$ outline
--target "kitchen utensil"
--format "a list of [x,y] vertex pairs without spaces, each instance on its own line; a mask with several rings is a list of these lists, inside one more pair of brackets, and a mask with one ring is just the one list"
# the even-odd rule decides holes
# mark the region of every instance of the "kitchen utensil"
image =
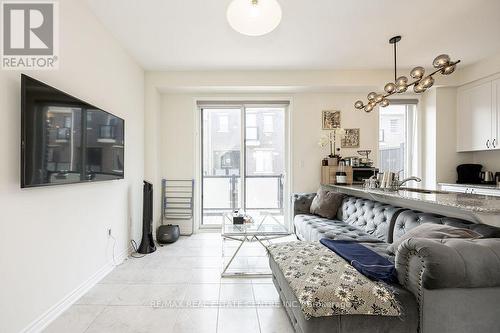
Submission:
[[350,157],[346,157],[345,160],[346,160],[346,164],[351,166],[354,167],[359,167],[360,159],[360,158],[356,156],[352,156]]

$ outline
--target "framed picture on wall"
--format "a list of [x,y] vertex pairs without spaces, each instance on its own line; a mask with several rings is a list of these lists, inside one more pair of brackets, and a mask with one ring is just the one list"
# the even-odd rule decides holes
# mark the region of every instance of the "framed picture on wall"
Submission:
[[329,130],[336,129],[341,127],[341,113],[340,111],[332,110],[328,110],[326,111],[322,111],[322,129],[325,130]]
[[358,128],[354,129],[345,129],[345,134],[343,138],[341,140],[341,148],[359,148],[360,146],[360,130],[361,129]]

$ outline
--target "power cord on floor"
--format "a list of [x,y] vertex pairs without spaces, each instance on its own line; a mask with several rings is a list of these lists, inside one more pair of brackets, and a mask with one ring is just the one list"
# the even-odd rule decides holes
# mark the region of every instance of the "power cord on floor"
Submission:
[[110,233],[109,235],[109,239],[110,237],[113,241],[112,258],[113,262],[113,266],[116,266],[120,265],[116,263],[115,252],[115,250],[117,242],[116,238],[114,238]]
[[142,258],[146,256],[146,254],[138,254],[138,247],[136,241],[132,239],[130,242],[133,249],[134,249],[134,253],[133,251],[130,256],[133,258]]

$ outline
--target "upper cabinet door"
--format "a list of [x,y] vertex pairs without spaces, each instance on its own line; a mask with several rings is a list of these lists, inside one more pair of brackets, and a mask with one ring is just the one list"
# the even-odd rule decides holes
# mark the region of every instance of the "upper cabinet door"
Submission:
[[493,128],[496,132],[496,124],[493,126],[493,121],[497,118],[493,119],[492,104],[492,81],[470,87],[463,87],[459,89],[458,96],[457,127],[457,151],[470,151],[487,150],[493,148]]
[[500,79],[498,79],[492,82],[492,120],[493,128],[492,132],[493,140],[493,149],[500,149],[500,141],[499,143],[500,135]]

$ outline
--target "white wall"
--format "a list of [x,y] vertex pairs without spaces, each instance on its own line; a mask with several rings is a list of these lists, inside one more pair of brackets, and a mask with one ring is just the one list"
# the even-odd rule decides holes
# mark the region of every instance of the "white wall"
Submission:
[[[321,178],[320,168],[322,159],[329,154],[329,149],[318,147],[318,141],[322,134],[329,132],[321,130],[321,110],[341,110],[341,125],[345,128],[361,128],[361,139],[360,148],[340,150],[343,156],[360,156],[355,152],[359,149],[370,149],[374,152],[370,155],[376,160],[376,152],[378,145],[378,111],[376,110],[369,114],[354,109],[353,102],[360,98],[359,94],[341,93],[302,93],[288,95],[292,102],[290,110],[292,128],[291,129],[292,164],[294,171],[293,183],[291,190],[295,192],[314,191],[318,188]],[[196,114],[195,103],[197,98],[241,99],[249,98],[256,99],[259,95],[226,94],[218,95],[164,94],[162,99],[161,118],[161,176],[173,178],[194,178],[196,170],[195,159]],[[263,94],[259,96],[264,100],[274,99],[279,100],[286,98],[281,95]]]
[[[145,151],[145,178],[153,182],[155,188],[161,189],[161,177],[194,177],[194,109],[195,97],[213,96],[226,97],[258,96],[263,97],[282,96],[293,97],[296,105],[293,110],[297,120],[293,119],[294,123],[295,138],[292,144],[298,150],[293,157],[293,163],[301,166],[300,159],[304,160],[303,170],[296,171],[304,173],[294,180],[293,191],[313,191],[319,183],[320,160],[327,155],[327,151],[321,151],[317,144],[321,131],[321,119],[320,112],[325,109],[339,108],[343,113],[345,127],[361,127],[362,147],[377,147],[378,121],[375,111],[370,115],[354,110],[353,105],[356,99],[363,99],[370,90],[382,91],[384,82],[392,77],[392,70],[380,71],[197,71],[147,72],[145,78],[145,112],[146,116]],[[153,220],[158,223],[160,216],[159,191],[155,191]],[[167,95],[163,99],[163,105],[160,104],[161,95]],[[340,93],[326,93],[336,90]],[[360,119],[362,126],[356,126]],[[301,125],[305,126],[301,133],[300,129]],[[161,170],[157,167],[161,164]]]
[[428,188],[434,188],[437,183],[455,183],[457,178],[456,167],[460,164],[473,162],[473,153],[456,153],[456,124],[457,90],[455,87],[439,87],[428,90],[423,96],[420,110],[423,119],[421,148],[422,150],[422,169],[423,187]]
[[457,179],[457,174],[456,169],[457,165],[472,162],[472,153],[456,153],[456,145],[457,129],[456,125],[457,111],[457,89],[454,87],[441,87],[435,89],[436,101],[436,181],[438,183],[454,183]]
[[[161,177],[180,178],[195,178],[196,166],[195,142],[196,138],[195,99],[199,98],[240,99],[249,98],[280,99],[288,98],[292,100],[291,111],[292,135],[291,139],[292,153],[291,160],[294,172],[290,191],[296,192],[315,191],[320,183],[320,165],[322,158],[328,155],[328,150],[320,148],[317,143],[322,133],[321,126],[321,110],[338,109],[342,111],[342,126],[346,128],[361,128],[361,148],[372,149],[371,157],[377,161],[378,133],[378,111],[369,114],[354,109],[353,104],[357,99],[365,99],[369,90],[382,91],[384,83],[392,78],[393,71],[258,71],[152,72],[147,72],[145,83],[146,109],[146,140],[145,144],[146,162],[146,178],[153,181],[156,188],[160,188]],[[160,216],[159,197],[154,200],[154,222],[158,223]],[[341,152],[344,156],[357,155],[355,148]],[[404,97],[416,98],[409,94]]]
[[125,179],[119,181],[26,189],[20,190],[20,72],[10,71],[0,71],[0,108],[2,115],[0,126],[0,209],[1,213],[0,224],[0,332],[18,332],[25,328],[109,263],[111,259],[112,242],[107,235],[107,228],[111,227],[117,240],[116,253],[120,254],[127,250],[128,242],[131,236],[139,237],[142,212],[142,187],[144,147],[144,72],[121,48],[97,20],[84,3],[76,0],[60,0],[60,69],[55,71],[31,72],[25,73],[126,119]]
[[483,165],[483,170],[491,171],[495,173],[496,172],[500,172],[500,153],[497,149],[497,151],[488,151],[474,152],[473,155],[473,159],[471,162]]
[[422,172],[423,188],[434,188],[437,180],[437,165],[436,161],[437,151],[436,143],[437,137],[436,100],[437,98],[436,93],[436,89],[431,89],[426,92],[422,99],[422,105],[419,111],[422,112],[422,126],[421,130],[423,134],[422,137]]

